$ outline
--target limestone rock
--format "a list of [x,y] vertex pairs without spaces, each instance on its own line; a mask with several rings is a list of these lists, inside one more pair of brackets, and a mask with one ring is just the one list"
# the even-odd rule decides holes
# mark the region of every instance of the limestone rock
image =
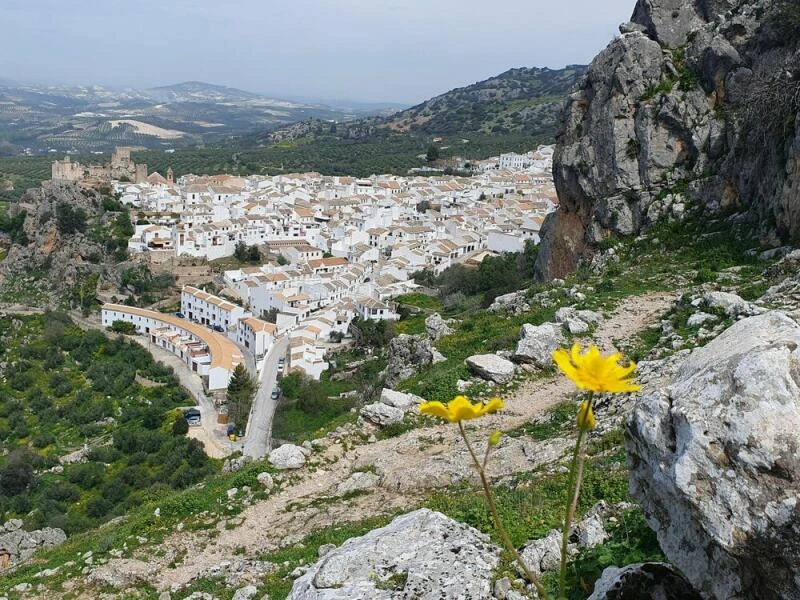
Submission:
[[[559,530],[553,529],[543,538],[531,541],[522,548],[521,555],[526,564],[535,576],[539,576],[545,572],[558,570],[560,565],[562,535]],[[570,554],[574,554],[575,548],[574,544],[570,546]]]
[[465,361],[467,365],[475,374],[484,379],[492,381],[499,384],[504,384],[510,382],[513,378],[515,371],[515,365],[510,361],[493,354],[471,355]]
[[687,326],[691,328],[699,327],[708,322],[712,322],[717,320],[718,318],[714,315],[703,312],[693,313],[688,319],[687,322]]
[[521,363],[530,363],[539,368],[546,368],[552,364],[552,353],[566,342],[560,326],[552,323],[545,323],[538,326],[527,324],[523,325],[520,332],[520,338],[513,356],[514,360]]
[[594,591],[588,600],[702,600],[687,581],[671,566],[663,563],[637,563],[622,568],[614,567],[609,567],[604,570],[600,578],[595,584]]
[[248,585],[237,590],[234,594],[232,600],[252,600],[256,595],[259,589],[254,585]]
[[631,494],[641,504],[668,558],[679,568],[702,596],[731,600],[800,598],[800,457],[797,434],[800,428],[800,326],[781,313],[770,312],[741,320],[705,346],[694,350],[680,367],[670,387],[643,397],[630,417],[626,442],[631,470]]
[[426,335],[413,335],[401,334],[389,342],[388,365],[386,371],[386,385],[393,388],[401,381],[415,374],[419,369],[432,363],[436,357],[430,338]]
[[345,495],[353,492],[372,489],[376,487],[380,484],[380,477],[374,473],[358,471],[351,474],[349,478],[339,484],[336,489],[336,495]]
[[426,508],[396,518],[386,527],[372,531],[362,537],[349,539],[343,545],[327,554],[295,582],[287,600],[387,600],[399,598],[413,598],[417,600],[459,600],[469,598],[489,598],[492,573],[499,561],[500,549],[489,543],[486,535]]
[[268,491],[272,490],[274,486],[274,481],[272,477],[269,473],[265,472],[260,472],[256,478],[259,484]]
[[404,417],[404,412],[400,409],[381,402],[376,402],[362,408],[360,413],[362,417],[371,422],[382,427],[397,424],[402,422]]
[[306,461],[306,450],[300,447],[292,444],[284,444],[269,453],[268,458],[269,462],[277,469],[297,469],[303,467]]
[[116,589],[120,589],[145,583],[149,583],[156,570],[155,566],[140,560],[132,559],[111,559],[105,564],[99,566],[88,575],[86,579],[87,583],[107,585]]
[[723,310],[729,317],[750,316],[764,312],[764,309],[751,304],[735,294],[724,292],[716,291],[714,292],[707,292],[704,296],[704,300],[707,306],[711,308],[715,308]]
[[66,535],[63,530],[55,528],[45,528],[28,532],[22,529],[22,521],[18,519],[10,519],[0,529],[0,547],[9,551],[12,564],[28,559],[40,548],[45,548],[59,546],[66,540]]
[[425,401],[421,398],[413,394],[396,391],[388,388],[383,388],[381,392],[380,401],[381,402],[387,405],[401,410],[407,412],[414,410],[420,403]]
[[454,331],[444,320],[439,313],[434,313],[425,319],[425,324],[426,330],[431,339],[435,341],[445,336],[452,334]]
[[530,311],[530,306],[525,291],[514,292],[496,297],[488,310],[491,312],[507,312],[511,314],[518,315]]

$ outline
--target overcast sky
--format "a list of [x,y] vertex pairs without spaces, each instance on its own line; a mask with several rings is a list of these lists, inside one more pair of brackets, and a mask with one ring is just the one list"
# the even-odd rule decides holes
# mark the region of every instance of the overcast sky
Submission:
[[0,77],[36,82],[146,87],[198,80],[279,96],[414,103],[455,87],[466,85],[516,66],[562,67],[567,64],[587,63],[615,36],[617,25],[630,17],[635,0],[99,0],[0,0]]

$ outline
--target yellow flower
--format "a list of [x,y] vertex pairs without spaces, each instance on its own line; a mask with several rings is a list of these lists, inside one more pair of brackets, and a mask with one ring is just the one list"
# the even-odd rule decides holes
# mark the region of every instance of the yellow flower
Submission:
[[491,399],[485,404],[481,402],[471,403],[465,396],[457,396],[446,404],[436,401],[421,403],[419,407],[421,413],[443,418],[451,422],[456,422],[478,418],[486,414],[490,414],[502,409],[504,405],[502,400],[498,398]]
[[489,439],[489,445],[494,446],[498,445],[501,440],[502,434],[502,432],[498,431],[494,431],[491,435]]
[[636,364],[631,360],[627,366],[621,366],[622,355],[617,353],[606,357],[601,354],[599,349],[593,345],[584,353],[580,344],[575,344],[569,353],[565,350],[559,349],[553,353],[553,359],[561,370],[567,376],[581,389],[597,392],[604,392],[617,393],[638,391],[642,387],[633,383],[632,379]]
[[596,419],[591,404],[587,399],[580,406],[577,418],[578,427],[583,430],[590,430],[596,428]]

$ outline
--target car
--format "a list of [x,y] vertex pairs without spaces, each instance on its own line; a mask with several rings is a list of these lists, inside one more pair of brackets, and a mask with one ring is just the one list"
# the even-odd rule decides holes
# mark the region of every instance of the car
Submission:
[[218,325],[214,325],[213,328],[214,331],[220,332],[224,332],[225,330],[222,326]]
[[181,312],[176,312],[175,315],[176,317],[181,318],[185,318],[185,315]]
[[282,357],[278,359],[277,366],[279,370],[282,370],[285,364],[285,359]]
[[280,389],[277,387],[276,387],[272,390],[271,395],[271,399],[277,399],[280,395]]

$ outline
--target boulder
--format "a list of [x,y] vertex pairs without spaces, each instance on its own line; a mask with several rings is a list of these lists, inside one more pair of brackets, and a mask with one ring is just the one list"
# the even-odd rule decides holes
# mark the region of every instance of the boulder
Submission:
[[774,600],[800,597],[800,456],[798,434],[800,427],[800,326],[782,313],[771,312],[741,320],[705,346],[694,350],[680,367],[669,387],[643,397],[628,420],[626,442],[633,497],[641,504],[666,556],[678,567],[701,596],[709,598]]
[[268,491],[272,490],[274,486],[274,481],[272,477],[269,473],[265,472],[260,472],[256,478],[259,484]]
[[86,579],[87,583],[106,585],[116,589],[120,589],[150,583],[156,570],[155,566],[141,560],[133,559],[111,559],[106,563],[99,566],[88,575]]
[[531,311],[526,291],[518,291],[496,297],[488,310],[491,312],[507,312],[516,315]]
[[717,291],[704,293],[704,301],[709,308],[721,309],[728,317],[751,316],[757,314],[763,313],[764,309],[751,304],[735,294],[724,292]]
[[404,413],[401,409],[390,406],[381,402],[377,402],[363,407],[360,413],[363,418],[379,426],[383,427],[397,424],[402,422],[404,417]]
[[516,362],[532,364],[539,368],[546,368],[553,364],[552,355],[554,351],[565,343],[561,327],[553,323],[545,323],[538,326],[527,324],[523,325],[520,332],[520,338],[513,356]]
[[387,600],[401,598],[413,598],[417,600],[460,600],[470,598],[489,598],[491,594],[491,581],[494,570],[499,561],[500,549],[490,543],[488,537],[478,531],[433,511],[422,509],[396,518],[388,525],[357,538],[351,538],[338,548],[331,550],[294,583],[287,600]]
[[12,519],[0,527],[0,547],[7,549],[10,554],[10,560],[11,564],[28,559],[40,548],[45,548],[59,546],[65,541],[67,536],[63,530],[56,528],[45,528],[28,532],[22,529],[22,520]]
[[255,597],[258,592],[258,588],[254,585],[248,585],[237,590],[234,594],[232,600],[251,600]]
[[[561,531],[552,528],[544,538],[531,541],[522,548],[521,555],[523,560],[534,575],[538,577],[545,572],[558,570],[560,565],[562,536]],[[570,544],[569,553],[574,555],[575,551],[574,544]]]
[[452,334],[454,331],[445,321],[440,315],[439,313],[434,313],[425,319],[426,330],[431,339],[435,341],[445,336]]
[[276,469],[297,469],[303,467],[306,461],[306,450],[298,446],[291,444],[284,444],[279,447],[271,451],[268,456],[268,460]]
[[421,403],[425,401],[421,398],[413,394],[396,391],[388,388],[383,388],[381,392],[380,402],[387,405],[401,410],[405,412],[414,410]]
[[484,379],[492,381],[499,384],[504,384],[510,382],[513,378],[515,371],[515,365],[510,361],[493,354],[471,355],[465,361],[467,365],[475,374]]
[[687,581],[671,566],[663,563],[639,563],[620,568],[611,566],[604,570],[600,578],[595,584],[594,591],[588,600],[703,600]]
[[712,322],[718,320],[716,316],[708,313],[702,312],[692,314],[687,321],[687,326],[691,328],[699,327],[708,322]]

